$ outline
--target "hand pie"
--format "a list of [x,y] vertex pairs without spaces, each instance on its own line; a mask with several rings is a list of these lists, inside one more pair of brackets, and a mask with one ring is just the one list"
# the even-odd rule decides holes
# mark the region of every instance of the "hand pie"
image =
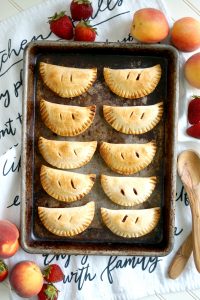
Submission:
[[101,175],[101,184],[103,189],[106,194],[113,202],[118,204],[121,205],[129,207],[134,205],[139,204],[145,201],[149,198],[155,187],[156,183],[156,177],[116,177],[104,175]]
[[120,174],[127,175],[133,174],[143,169],[149,165],[153,159],[156,151],[156,145],[154,141],[152,141],[145,144],[113,144],[105,142],[102,142],[100,146],[100,153],[102,157],[110,169]]
[[161,67],[159,64],[149,68],[137,69],[116,69],[104,68],[104,75],[105,81],[108,86],[112,92],[121,97],[133,99],[143,97],[151,93],[155,89],[159,82],[161,77]]
[[109,124],[116,130],[126,134],[142,134],[147,132],[154,128],[158,123],[161,119],[163,111],[163,102],[153,105],[143,106],[136,106],[120,107],[116,107],[104,105],[103,108],[104,117]]
[[65,169],[72,169],[79,168],[85,165],[90,161],[93,156],[97,146],[97,141],[85,142],[63,141],[48,140],[40,136],[38,144],[39,150],[45,160],[50,164],[58,168]]
[[80,134],[84,132],[92,123],[94,119],[96,108],[96,106],[94,105],[86,107],[73,106],[63,105],[48,102],[42,99],[40,102],[40,109],[41,117],[45,125],[51,130],[55,133],[62,136],[75,136]]
[[57,94],[62,97],[70,98],[71,97],[75,97],[80,95],[87,91],[93,84],[96,79],[97,75],[97,69],[95,68],[88,69],[74,68],[55,65],[45,63],[41,62],[39,67],[40,73],[44,82],[48,87],[50,89]]
[[159,206],[154,208],[135,210],[114,210],[103,208],[101,210],[102,219],[106,226],[115,234],[122,237],[127,238],[136,238],[145,235],[149,233],[157,226],[160,216],[160,210]]
[[40,172],[40,178],[43,189],[51,196],[58,200],[66,202],[72,202],[78,200],[82,198],[89,193],[93,186],[96,176],[95,174],[82,174],[71,172],[50,168],[43,165]]
[[94,217],[95,207],[94,200],[85,205],[77,207],[63,208],[56,208],[38,207],[38,212],[40,219],[47,230],[54,234],[58,236],[70,237],[78,234],[84,231],[88,228],[92,221]]

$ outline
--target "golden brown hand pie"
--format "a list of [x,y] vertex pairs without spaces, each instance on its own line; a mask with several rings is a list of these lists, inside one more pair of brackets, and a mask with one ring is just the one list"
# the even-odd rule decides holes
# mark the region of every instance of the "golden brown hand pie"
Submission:
[[156,145],[154,141],[143,144],[115,144],[104,142],[101,143],[100,148],[100,153],[102,157],[110,169],[120,174],[127,175],[133,174],[143,169],[149,165],[152,161],[156,152]]
[[57,94],[62,97],[70,98],[71,97],[75,97],[80,95],[87,91],[93,84],[96,79],[97,75],[97,69],[95,68],[88,69],[76,68],[54,65],[41,62],[39,67],[42,78],[44,82],[48,87],[50,89]]
[[142,134],[147,132],[154,128],[158,123],[161,119],[163,111],[163,102],[153,105],[143,106],[139,106],[117,107],[104,105],[103,108],[104,117],[109,124],[116,130],[126,134]]
[[46,101],[42,99],[40,102],[40,109],[41,117],[45,125],[51,130],[55,133],[62,136],[75,136],[80,134],[90,127],[94,119],[96,109],[96,105],[88,106],[89,107],[72,106],[57,104]]
[[38,213],[41,221],[47,230],[54,234],[58,236],[70,237],[78,234],[84,231],[88,228],[94,218],[95,206],[93,200],[85,205],[77,207],[63,208],[56,208],[38,207]]
[[135,69],[116,69],[104,68],[104,75],[105,81],[108,86],[112,92],[121,97],[133,99],[143,97],[153,92],[160,80],[162,71],[159,64],[149,68]]
[[159,206],[154,208],[134,210],[113,210],[105,208],[101,208],[102,219],[105,225],[115,234],[122,237],[127,238],[136,238],[145,235],[149,233],[157,226],[160,216],[160,210]]
[[82,174],[55,169],[47,167],[43,165],[40,172],[40,178],[43,189],[51,196],[58,200],[66,202],[72,202],[78,200],[82,198],[89,193],[93,186],[96,176],[95,174]]
[[48,140],[40,136],[39,140],[38,145],[40,152],[45,160],[50,164],[58,168],[65,169],[72,169],[79,168],[87,164],[92,158],[96,149],[97,145],[97,141],[86,142],[64,141]]
[[101,175],[101,184],[103,189],[106,194],[113,202],[118,204],[121,205],[129,207],[139,204],[145,201],[149,198],[153,191],[155,187],[156,183],[156,177],[118,177],[103,175]]

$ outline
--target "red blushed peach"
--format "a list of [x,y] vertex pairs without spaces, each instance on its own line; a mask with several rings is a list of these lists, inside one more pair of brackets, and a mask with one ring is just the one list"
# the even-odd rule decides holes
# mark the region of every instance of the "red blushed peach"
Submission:
[[186,61],[184,68],[184,72],[186,80],[190,83],[190,85],[199,89],[200,89],[200,53],[197,53],[193,55]]
[[10,273],[10,277],[9,278],[11,286],[20,297],[29,298],[34,296],[38,294],[40,291],[43,285],[43,276],[41,271],[38,265],[35,263],[31,261],[21,261],[14,266]]
[[131,35],[136,39],[141,42],[148,43],[156,43],[161,41],[167,37],[169,33],[169,26],[166,18],[162,11],[152,8],[145,8],[137,11],[135,13],[133,17],[133,21],[131,27]]
[[19,232],[16,226],[17,225],[15,225],[7,220],[0,220],[0,258],[3,259],[8,258],[14,255],[17,251],[19,247],[19,243],[18,240],[19,236]]
[[200,22],[191,17],[185,17],[180,19],[175,22],[172,28],[171,35],[171,40],[173,45],[178,49],[185,52],[190,52],[195,50],[199,48],[200,46]]

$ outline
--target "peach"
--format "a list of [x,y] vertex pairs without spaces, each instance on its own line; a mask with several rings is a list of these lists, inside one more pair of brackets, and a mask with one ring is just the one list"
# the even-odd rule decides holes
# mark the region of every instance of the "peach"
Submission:
[[175,22],[172,28],[171,35],[171,41],[174,46],[178,49],[185,52],[190,52],[195,50],[199,48],[200,46],[200,22],[191,17],[185,17],[180,19]]
[[136,39],[141,42],[148,43],[156,43],[164,39],[168,36],[169,32],[169,26],[166,18],[162,11],[152,8],[145,8],[137,11],[135,13],[133,17],[133,21],[131,27],[131,35]]
[[0,258],[3,259],[8,258],[14,255],[17,251],[19,247],[19,243],[18,240],[19,236],[19,232],[16,226],[17,225],[15,225],[7,220],[0,220]]
[[186,79],[190,84],[190,85],[199,89],[200,89],[200,52],[191,56],[186,62],[184,68],[184,74]]
[[21,261],[14,266],[10,273],[10,277],[9,278],[11,286],[20,297],[29,298],[38,294],[40,291],[43,285],[43,276],[41,271],[38,265],[32,261]]

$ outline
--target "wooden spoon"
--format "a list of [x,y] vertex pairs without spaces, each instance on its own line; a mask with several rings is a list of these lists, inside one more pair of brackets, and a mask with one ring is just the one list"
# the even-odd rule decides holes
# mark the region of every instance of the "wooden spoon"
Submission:
[[199,273],[200,271],[200,158],[198,153],[192,150],[186,150],[181,153],[178,158],[178,172],[180,177],[182,181],[188,197],[192,214],[192,220],[193,252],[195,264]]
[[178,250],[171,263],[168,270],[168,276],[172,279],[176,279],[181,273],[184,269],[190,256],[191,256],[192,250],[192,233],[189,234],[189,235],[184,241]]

